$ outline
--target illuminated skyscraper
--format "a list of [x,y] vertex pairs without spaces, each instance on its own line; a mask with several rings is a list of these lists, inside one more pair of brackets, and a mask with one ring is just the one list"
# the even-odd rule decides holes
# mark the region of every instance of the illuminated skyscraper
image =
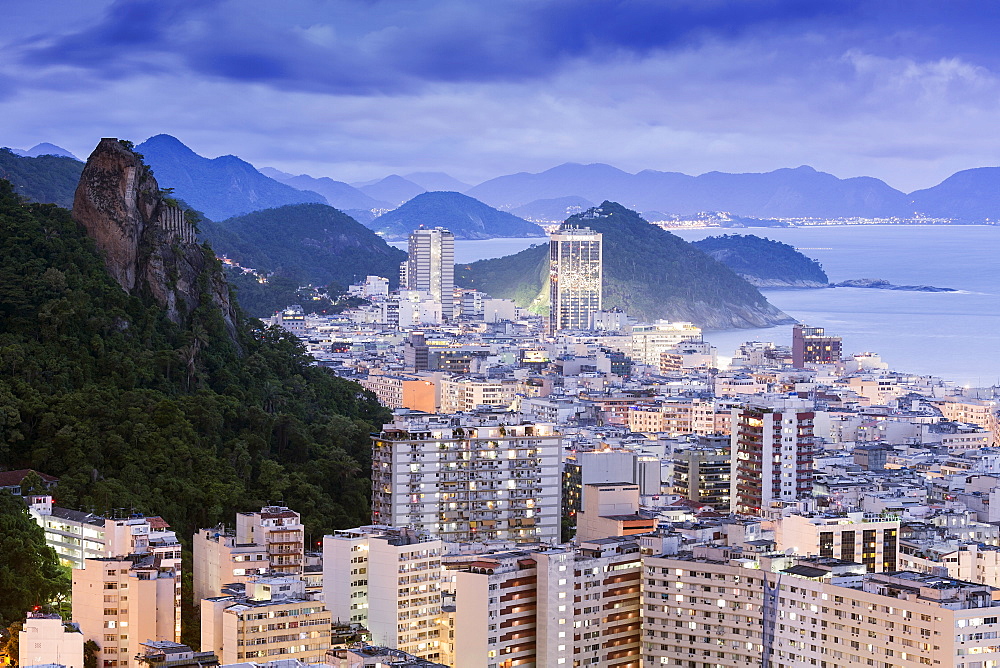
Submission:
[[446,318],[452,318],[454,307],[454,235],[448,230],[439,227],[431,229],[416,229],[409,235],[409,256],[404,268],[405,289],[423,291],[431,294],[434,300],[439,301],[445,306],[443,313]]
[[550,303],[549,332],[554,333],[560,330],[590,329],[591,314],[602,309],[602,283],[603,275],[602,234],[589,229],[565,224],[550,236]]

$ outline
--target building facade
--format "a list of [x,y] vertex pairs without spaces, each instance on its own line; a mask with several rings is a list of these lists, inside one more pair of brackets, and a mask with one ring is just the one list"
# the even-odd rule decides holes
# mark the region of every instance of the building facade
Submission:
[[550,423],[515,423],[511,413],[483,413],[474,415],[399,417],[373,437],[373,524],[408,526],[434,534],[451,543],[475,540],[558,541],[560,523],[560,468],[563,440]]
[[812,491],[814,444],[813,425],[814,413],[810,402],[801,399],[785,398],[770,401],[752,402],[732,410],[731,452],[732,462],[730,504],[734,512],[757,516],[766,514],[774,503],[794,501]]
[[453,318],[454,304],[454,235],[446,229],[438,227],[431,229],[417,229],[410,234],[408,247],[409,257],[404,265],[405,289],[428,292],[434,300],[445,306],[443,313],[446,319]]
[[829,336],[825,334],[824,328],[795,324],[792,331],[792,362],[794,367],[801,368],[807,363],[832,363],[841,360],[842,337]]
[[554,333],[563,330],[585,330],[590,328],[592,314],[602,309],[603,262],[602,235],[588,228],[582,228],[570,225],[563,225],[550,236],[550,301],[549,332]]

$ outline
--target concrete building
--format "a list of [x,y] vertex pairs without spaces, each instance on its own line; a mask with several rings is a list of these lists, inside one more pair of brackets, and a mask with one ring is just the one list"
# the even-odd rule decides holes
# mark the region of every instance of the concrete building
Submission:
[[794,501],[812,491],[814,449],[813,423],[814,415],[812,404],[804,399],[778,398],[772,400],[756,400],[732,411],[733,424],[731,438],[732,466],[730,501],[733,512],[752,515],[766,515],[775,503]]
[[382,526],[368,526],[336,532],[324,537],[324,601],[334,620],[361,625],[370,631],[374,643],[407,652],[423,659],[438,661],[441,657],[443,637],[446,630],[442,617],[440,584],[442,573],[441,559],[444,543],[415,531]]
[[235,544],[255,544],[263,547],[267,553],[269,570],[275,573],[298,575],[302,573],[304,562],[304,527],[301,522],[300,514],[283,506],[265,506],[258,512],[238,513],[236,519]]
[[418,376],[414,375],[380,374],[372,374],[359,381],[361,385],[375,394],[381,405],[391,409],[404,408],[431,413],[437,412],[440,383],[429,375]]
[[251,660],[279,657],[283,660],[299,660],[309,663],[320,663],[330,646],[331,616],[321,602],[314,599],[306,591],[305,582],[297,576],[255,576],[244,584],[236,584],[225,590],[223,596],[203,599],[201,603],[201,650],[214,652],[222,665]]
[[179,552],[180,548],[176,535],[161,517],[136,515],[125,518],[108,518],[99,515],[66,509],[55,506],[51,495],[35,495],[26,498],[29,514],[44,531],[47,544],[55,550],[62,563],[73,568],[85,568],[88,559],[148,552]]
[[673,322],[665,320],[658,320],[651,324],[637,324],[632,327],[631,336],[631,354],[632,359],[659,369],[662,353],[672,349],[679,344],[690,342],[700,342],[702,335],[701,329],[689,322]]
[[400,287],[410,290],[424,291],[430,294],[432,299],[442,304],[444,318],[450,320],[454,315],[454,235],[446,229],[438,227],[431,229],[416,229],[409,235],[409,256],[405,264],[405,285]]
[[[708,444],[714,439],[706,438],[705,444],[675,452],[672,456],[672,493],[695,502],[710,505],[717,510],[726,512],[730,509],[731,477],[731,460],[729,438],[724,443]],[[713,440],[719,441],[721,437]]]
[[824,328],[795,324],[792,331],[792,364],[797,368],[801,368],[808,363],[833,363],[841,360],[842,337],[829,336],[825,334]]
[[487,412],[469,415],[443,416],[400,416],[373,437],[373,523],[394,526],[408,526],[434,534],[449,542],[482,540],[553,541],[559,540],[560,514],[560,469],[563,439],[550,423],[517,423],[516,414]]
[[23,667],[50,664],[59,664],[68,668],[84,668],[84,636],[77,624],[64,622],[58,614],[50,614],[39,612],[29,612],[22,628],[18,635],[18,664]]
[[548,329],[550,335],[562,330],[585,330],[590,327],[592,314],[602,309],[603,268],[602,235],[588,228],[565,224],[550,236],[550,272],[549,277],[550,299],[550,311]]
[[85,569],[74,569],[72,575],[73,616],[79,624],[85,640],[93,640],[99,647],[99,665],[111,668],[130,665],[140,643],[147,640],[167,640],[176,642],[180,641],[180,547],[175,558],[166,559],[158,555],[148,554],[88,559]]
[[205,598],[220,596],[225,586],[232,583],[245,582],[251,577],[265,573],[270,569],[270,559],[266,547],[256,543],[240,543],[234,531],[221,526],[213,529],[201,529],[194,535],[192,543],[193,557],[193,599],[196,603]]
[[899,542],[900,520],[858,512],[841,515],[804,515],[794,514],[775,521],[775,537],[777,550],[789,550],[796,555],[839,559],[843,561],[862,563],[868,572],[893,572],[899,568]]
[[627,536],[650,532],[656,528],[656,519],[642,516],[639,511],[639,486],[631,483],[611,483],[583,484],[581,509],[577,516],[577,528],[575,542],[580,543],[608,537]]
[[783,556],[759,557],[729,547],[697,551],[690,555],[647,557],[644,561],[644,665],[743,667],[795,668],[815,665],[830,668],[851,668],[862,665],[904,668],[926,666],[982,667],[1000,661],[1000,646],[996,645],[998,592],[987,586],[919,573],[866,574],[861,566],[829,559],[796,561]]
[[440,382],[440,413],[445,414],[474,411],[481,406],[497,406],[505,409],[511,406],[520,388],[519,382],[514,379],[500,379],[494,380],[464,376],[452,378],[443,378]]
[[170,641],[159,641],[149,640],[139,644],[140,650],[136,657],[139,665],[144,665],[150,668],[210,668],[219,664],[218,657],[212,652],[195,651],[186,645]]

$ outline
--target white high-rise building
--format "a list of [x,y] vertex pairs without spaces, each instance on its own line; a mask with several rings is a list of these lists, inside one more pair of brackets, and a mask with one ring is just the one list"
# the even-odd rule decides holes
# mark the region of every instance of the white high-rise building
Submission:
[[511,413],[482,413],[398,418],[373,437],[373,523],[409,527],[428,532],[450,542],[499,540],[555,542],[559,540],[562,438],[551,423],[518,423]]
[[743,407],[732,409],[730,499],[732,512],[766,517],[777,504],[792,502],[811,493],[813,480],[813,451],[814,445],[813,422],[815,414],[812,402],[795,398],[756,399]]
[[422,658],[434,661],[440,659],[441,645],[447,631],[442,617],[440,587],[442,575],[441,557],[444,549],[442,541],[416,531],[382,526],[365,526],[324,536],[323,546],[324,584],[324,601],[334,620],[362,625],[370,631],[374,643],[405,651]]
[[434,300],[442,303],[445,318],[449,319],[453,316],[454,304],[454,235],[448,230],[439,227],[431,229],[417,229],[410,234],[408,250],[409,256],[403,267],[401,274],[405,284],[401,288],[429,293]]
[[602,309],[603,256],[602,251],[602,234],[587,228],[565,224],[550,236],[550,303],[549,332],[554,333],[564,329],[575,330],[585,330],[590,328],[592,314]]

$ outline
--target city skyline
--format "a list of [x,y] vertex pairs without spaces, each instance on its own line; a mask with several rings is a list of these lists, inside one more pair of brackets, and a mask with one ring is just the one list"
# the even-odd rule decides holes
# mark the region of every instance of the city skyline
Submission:
[[874,176],[903,191],[932,186],[959,169],[995,164],[999,146],[989,130],[1000,98],[997,54],[990,38],[998,10],[973,3],[859,3],[729,2],[693,3],[552,2],[489,5],[439,0],[420,3],[290,3],[278,9],[263,4],[118,2],[29,4],[15,1],[0,35],[6,57],[0,63],[0,111],[8,122],[1,143],[22,149],[48,140],[84,157],[98,136],[119,136],[139,141],[162,131],[179,137],[202,155],[237,154],[255,164],[351,182],[392,174],[439,169],[470,183],[517,171],[540,171],[565,162],[603,162],[627,170],[760,172],[806,164],[841,177]]

